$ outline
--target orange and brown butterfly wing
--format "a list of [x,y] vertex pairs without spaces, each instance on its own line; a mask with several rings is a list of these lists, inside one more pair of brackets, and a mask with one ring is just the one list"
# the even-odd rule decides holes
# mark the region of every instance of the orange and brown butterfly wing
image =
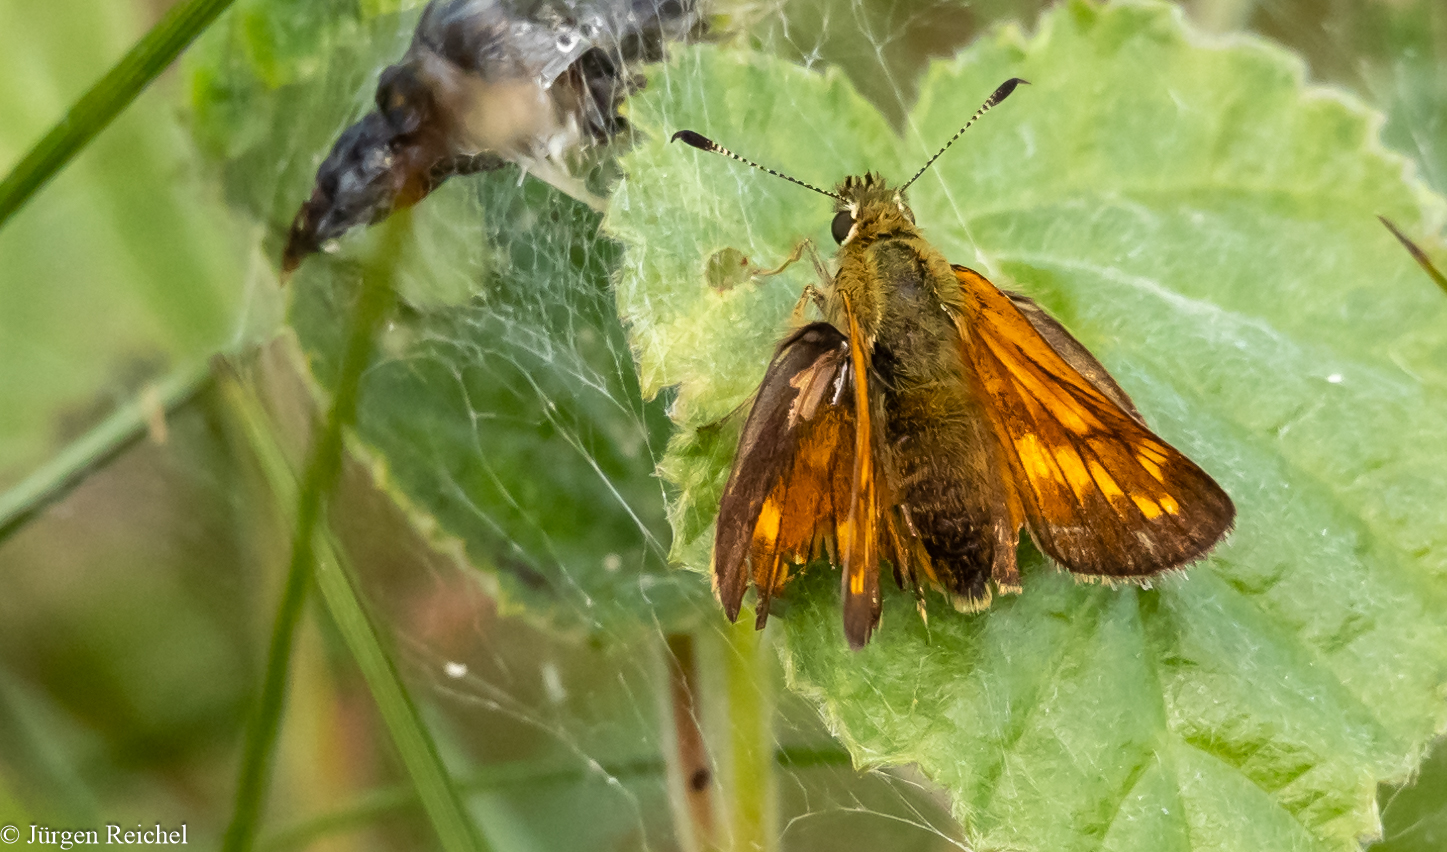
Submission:
[[1073,573],[1104,578],[1140,578],[1183,565],[1203,557],[1231,528],[1235,512],[1231,499],[1207,473],[1148,429],[1126,395],[1087,350],[1029,299],[1005,294],[973,270],[958,265],[953,268],[962,290],[963,307],[957,317],[967,370],[973,374],[1023,507],[1032,537],[1046,554]]
[[828,323],[816,323],[800,329],[780,344],[751,406],[720,505],[713,552],[714,589],[731,621],[736,619],[751,578],[759,590],[758,617],[761,624],[766,617],[770,598],[787,579],[787,562],[809,559],[814,553],[818,520],[833,516],[833,469],[853,452],[854,432],[851,406],[843,403],[849,361],[847,339]]
[[832,535],[836,508],[847,505],[849,481],[839,473],[852,465],[855,435],[850,361],[846,336],[827,323],[817,323],[800,329],[782,343],[768,369],[751,408],[720,505],[713,557],[714,582],[717,595],[731,620],[736,618],[751,579],[758,590],[757,618],[761,626],[767,616],[770,599],[786,582],[789,563],[802,563],[816,554],[824,535]]
[[[845,631],[851,645],[861,648],[880,618],[878,579],[879,508],[872,456],[859,450],[870,445],[867,396],[857,395],[854,377],[859,369],[845,335],[828,323],[816,323],[800,329],[782,343],[768,369],[749,414],[720,505],[713,555],[713,576],[716,593],[731,621],[736,619],[751,580],[758,593],[756,624],[764,626],[771,600],[787,581],[789,568],[819,555],[827,540],[837,544],[837,558],[844,565]],[[856,426],[862,418],[866,425],[862,433]]]

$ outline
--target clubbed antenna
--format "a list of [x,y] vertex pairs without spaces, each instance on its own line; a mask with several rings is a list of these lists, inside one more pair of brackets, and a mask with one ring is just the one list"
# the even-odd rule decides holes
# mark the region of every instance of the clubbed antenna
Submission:
[[1414,259],[1437,285],[1447,292],[1447,278],[1435,267],[1430,259],[1422,249],[1402,232],[1389,220],[1379,214],[1378,218],[1402,244]]
[[827,191],[751,161],[732,152],[700,134],[690,130],[680,130],[673,135],[670,141],[683,141],[687,144],[698,149],[724,155],[773,175],[832,198],[842,201],[841,197],[833,192]]
[[999,86],[995,91],[974,114],[946,144],[927,161],[916,174],[900,188],[901,192],[913,183],[977,120],[990,109],[1002,101],[1012,93],[1019,84],[1029,84],[1029,82],[1020,78],[1011,78]]

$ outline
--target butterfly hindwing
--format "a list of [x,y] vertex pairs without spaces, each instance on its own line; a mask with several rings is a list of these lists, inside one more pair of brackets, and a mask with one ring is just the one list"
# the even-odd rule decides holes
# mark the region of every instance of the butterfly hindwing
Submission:
[[[756,624],[764,626],[771,600],[788,578],[789,566],[803,564],[824,550],[827,541],[837,547],[829,556],[843,568],[844,627],[850,645],[862,648],[880,618],[879,547],[882,523],[868,392],[856,385],[855,376],[867,374],[861,348],[830,323],[818,322],[798,330],[779,346],[751,408],[721,502],[713,555],[714,588],[730,619],[736,619],[750,580],[758,591]],[[846,309],[852,334],[859,334],[852,313]]]
[[1208,474],[1149,430],[1125,394],[1088,351],[1028,298],[1007,295],[968,267],[953,266],[965,301],[958,321],[967,370],[974,374],[1009,470],[1022,503],[1031,534],[1045,553],[1072,572],[1089,576],[1129,578],[1146,576],[1200,559],[1231,527],[1235,512],[1230,499]]
[[789,562],[804,562],[815,554],[823,533],[833,533],[831,522],[848,498],[855,441],[853,396],[846,336],[827,323],[819,322],[800,328],[779,346],[752,405],[720,506],[713,556],[714,588],[730,619],[736,619],[751,578],[759,590],[758,624],[766,619],[770,597],[786,581]]

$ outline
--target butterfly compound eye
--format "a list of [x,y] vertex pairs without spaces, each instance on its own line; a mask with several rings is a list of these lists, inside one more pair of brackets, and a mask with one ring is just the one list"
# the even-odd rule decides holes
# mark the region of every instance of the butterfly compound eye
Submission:
[[839,212],[834,218],[831,227],[832,236],[838,244],[842,244],[848,237],[853,226],[854,220],[850,211],[846,210]]

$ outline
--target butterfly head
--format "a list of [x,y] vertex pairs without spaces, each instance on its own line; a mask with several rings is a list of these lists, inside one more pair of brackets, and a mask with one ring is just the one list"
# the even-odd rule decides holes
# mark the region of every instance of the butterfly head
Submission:
[[836,187],[836,212],[831,225],[831,234],[840,246],[867,244],[882,236],[914,230],[914,218],[901,190],[890,185],[879,175],[871,172],[864,175],[848,177]]

